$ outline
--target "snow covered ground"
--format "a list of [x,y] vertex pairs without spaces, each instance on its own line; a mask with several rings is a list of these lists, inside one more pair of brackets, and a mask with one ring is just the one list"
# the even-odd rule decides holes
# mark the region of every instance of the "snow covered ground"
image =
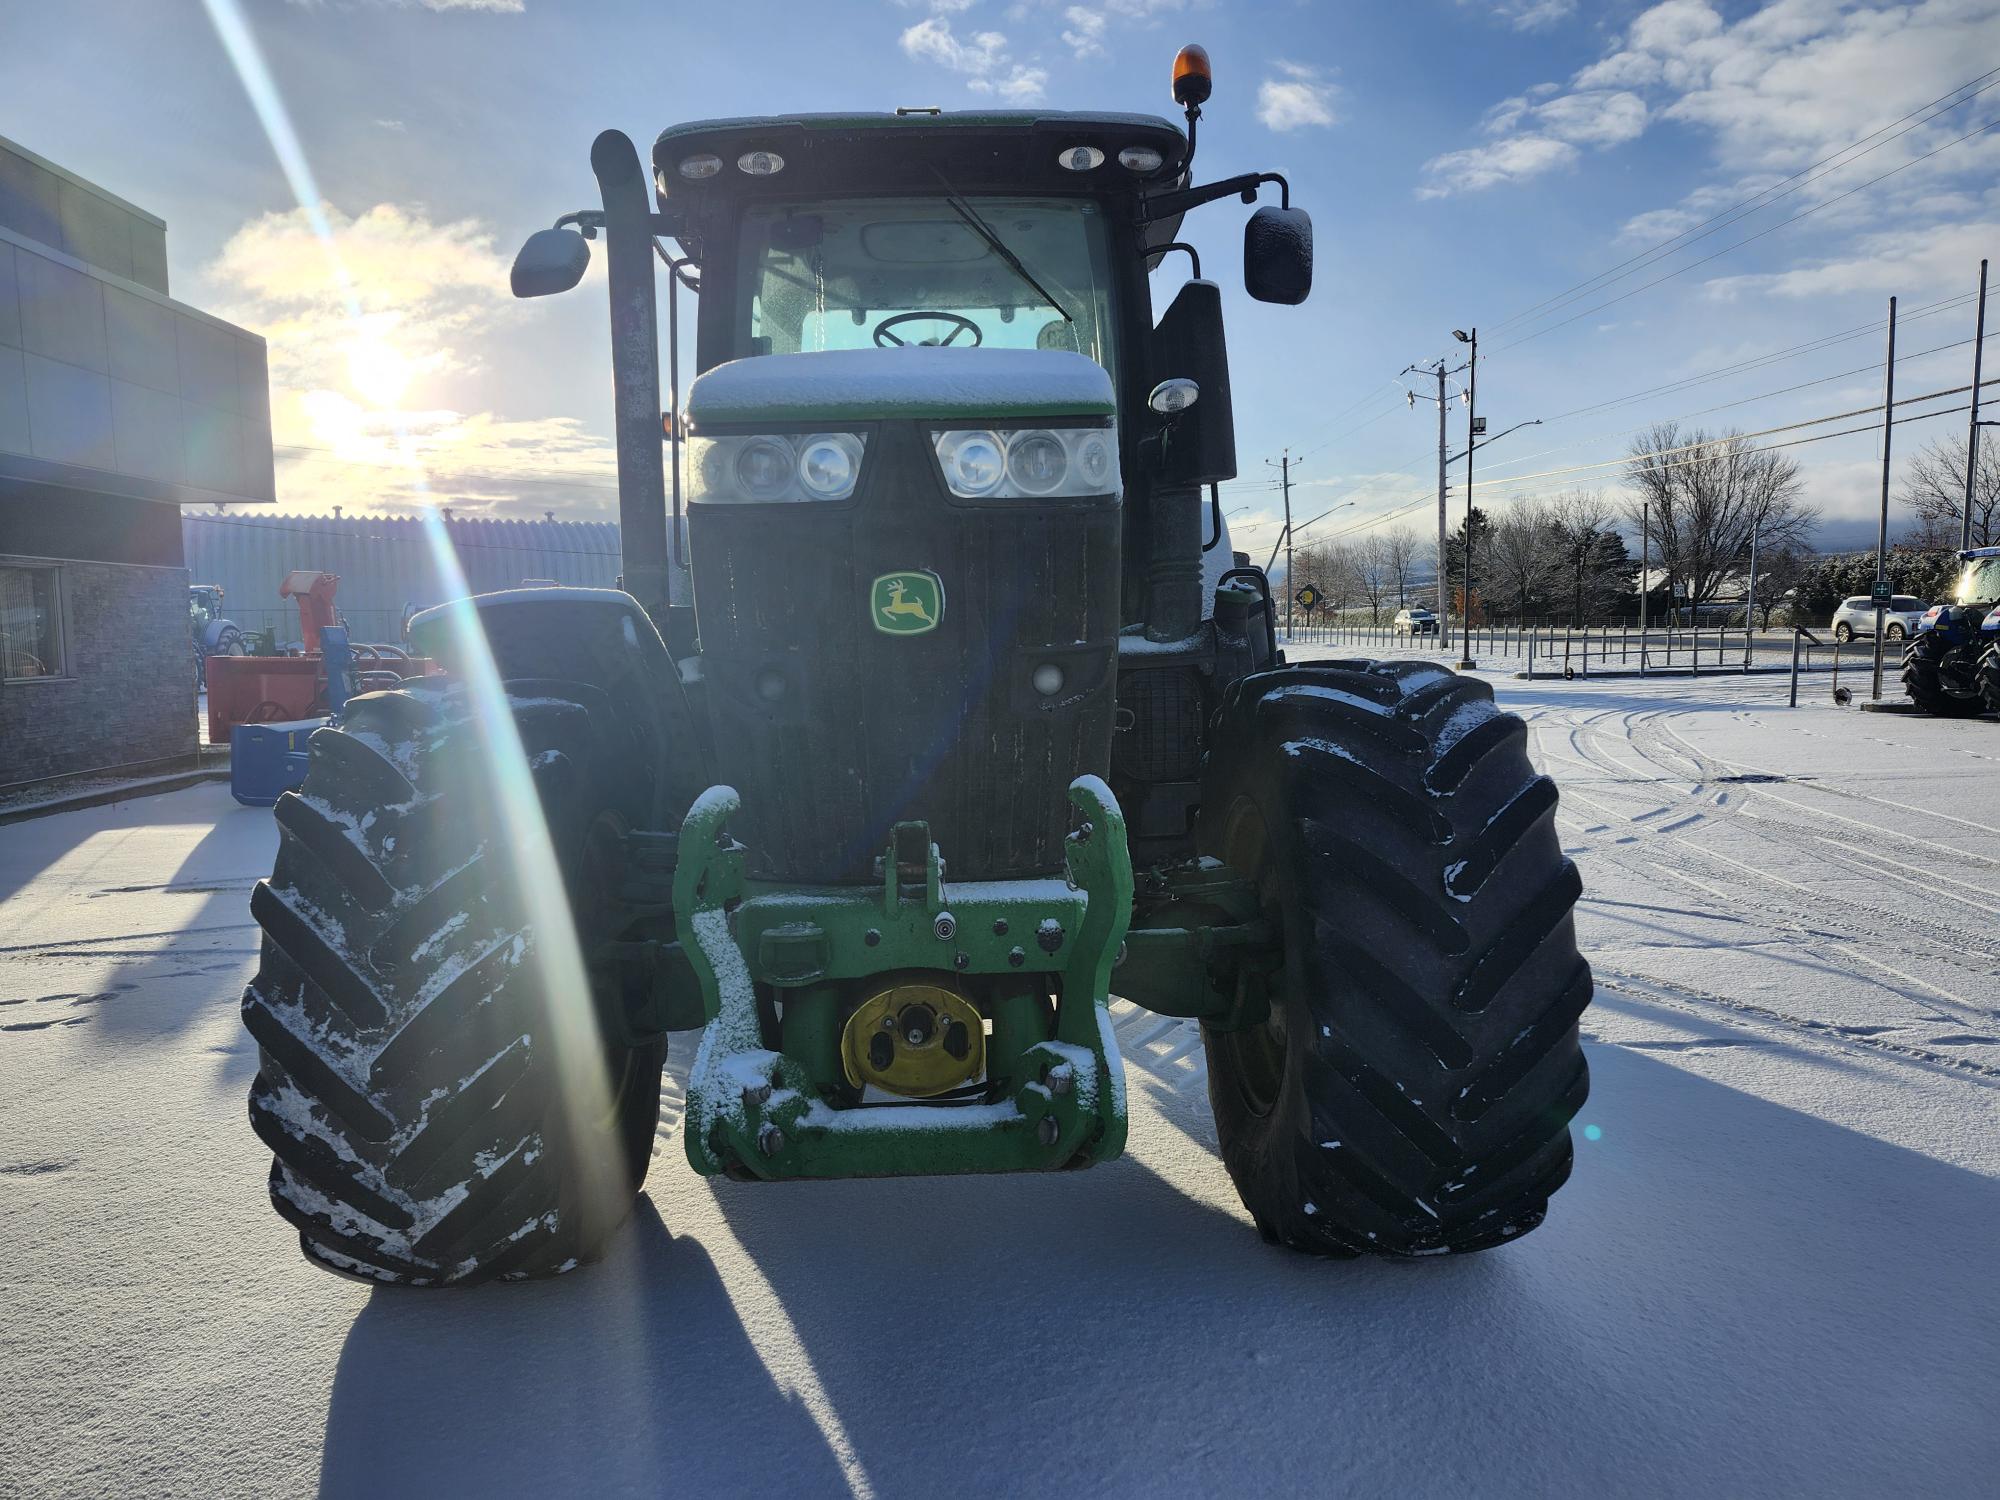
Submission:
[[1594,1081],[1574,1178],[1535,1235],[1484,1257],[1403,1264],[1313,1262],[1260,1244],[1213,1152],[1198,1040],[1189,1025],[1123,1012],[1134,1121],[1126,1159],[1083,1175],[759,1186],[696,1179],[681,1162],[674,1107],[691,1046],[679,1037],[654,1177],[608,1262],[551,1283],[441,1294],[374,1292],[309,1268],[263,1198],[266,1157],[243,1119],[254,1056],[235,1009],[255,951],[245,900],[276,844],[269,813],[237,808],[219,784],[0,829],[0,1494],[1148,1494],[1992,1493],[2000,1451],[2000,725],[1856,715],[1825,703],[1785,711],[1782,679],[1496,683],[1503,701],[1531,718],[1537,761],[1562,783],[1561,833],[1587,880],[1579,928],[1600,987],[1585,1021]]

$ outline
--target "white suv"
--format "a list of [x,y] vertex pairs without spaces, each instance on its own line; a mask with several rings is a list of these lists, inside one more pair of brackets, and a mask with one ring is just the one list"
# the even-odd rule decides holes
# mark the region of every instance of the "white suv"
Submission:
[[[1836,609],[1830,624],[1836,641],[1844,643],[1858,637],[1872,637],[1875,627],[1875,609],[1870,596],[1847,597]],[[1929,606],[1913,596],[1897,595],[1892,598],[1884,617],[1884,637],[1886,641],[1900,641],[1915,633],[1917,625]]]
[[1418,607],[1399,610],[1394,619],[1392,629],[1395,635],[1433,634],[1438,632],[1439,622],[1430,610]]

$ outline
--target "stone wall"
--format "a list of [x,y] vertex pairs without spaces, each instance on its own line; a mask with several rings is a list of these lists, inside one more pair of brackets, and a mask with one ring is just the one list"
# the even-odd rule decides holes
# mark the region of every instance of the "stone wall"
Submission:
[[[65,650],[60,676],[0,684],[0,785],[88,771],[137,768],[195,755],[196,745],[194,668],[188,628],[188,575],[185,569],[68,561],[59,564]],[[13,560],[0,555],[0,567]]]

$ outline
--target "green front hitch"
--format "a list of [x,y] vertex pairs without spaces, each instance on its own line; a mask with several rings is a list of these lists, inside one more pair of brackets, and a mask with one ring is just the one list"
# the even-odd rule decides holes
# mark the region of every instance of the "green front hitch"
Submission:
[[[684,1134],[689,1161],[700,1172],[773,1179],[1042,1170],[1091,1165],[1120,1155],[1127,1133],[1125,1081],[1108,1014],[1110,976],[1131,917],[1133,881],[1122,814],[1102,779],[1083,775],[1068,790],[1084,820],[1067,841],[1065,875],[991,882],[948,882],[946,861],[923,823],[898,824],[877,864],[880,885],[784,886],[748,879],[744,850],[726,831],[741,801],[731,787],[713,787],[694,802],[682,827],[674,886],[675,915],[702,992],[708,1023],[689,1079]],[[843,1069],[843,1032],[853,1011],[892,986],[911,982],[985,997],[984,1081],[937,1099],[870,1098]]]

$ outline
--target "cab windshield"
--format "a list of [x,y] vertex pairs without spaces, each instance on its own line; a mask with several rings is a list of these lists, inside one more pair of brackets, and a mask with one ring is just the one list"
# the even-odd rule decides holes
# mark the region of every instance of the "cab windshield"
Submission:
[[979,197],[965,202],[1021,265],[1018,271],[946,197],[941,195],[757,207],[744,215],[737,313],[738,347],[747,355],[932,345],[1078,351],[1114,371],[1114,310],[1105,222],[1096,203],[1074,199]]
[[1970,559],[1965,563],[1954,589],[1953,602],[1960,605],[1987,604],[2000,599],[2000,555]]

